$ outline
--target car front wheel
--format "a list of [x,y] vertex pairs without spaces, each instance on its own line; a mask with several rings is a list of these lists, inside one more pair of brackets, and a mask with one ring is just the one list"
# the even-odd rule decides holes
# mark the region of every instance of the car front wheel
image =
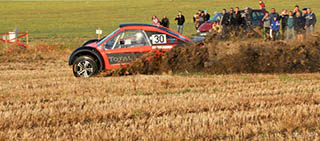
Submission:
[[90,77],[94,75],[98,72],[97,62],[91,57],[89,56],[80,56],[74,61],[73,66],[73,72],[75,77]]

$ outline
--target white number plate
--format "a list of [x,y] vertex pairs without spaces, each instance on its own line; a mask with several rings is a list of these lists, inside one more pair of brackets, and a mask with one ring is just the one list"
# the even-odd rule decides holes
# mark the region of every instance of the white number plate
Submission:
[[166,34],[154,34],[153,36],[152,34],[151,41],[152,39],[152,44],[166,44],[167,43]]

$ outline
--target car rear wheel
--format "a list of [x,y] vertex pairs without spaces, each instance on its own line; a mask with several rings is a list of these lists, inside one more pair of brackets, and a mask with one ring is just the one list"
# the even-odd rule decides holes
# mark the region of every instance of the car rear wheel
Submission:
[[73,72],[75,77],[90,77],[94,75],[98,72],[98,68],[97,63],[92,57],[88,56],[80,56],[74,61],[73,66]]

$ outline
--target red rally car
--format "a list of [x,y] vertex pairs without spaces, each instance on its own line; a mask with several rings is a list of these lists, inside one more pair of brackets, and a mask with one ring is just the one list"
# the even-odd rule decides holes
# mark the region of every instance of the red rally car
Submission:
[[[180,44],[188,43],[192,41],[191,39],[174,31],[164,27],[155,25],[139,23],[128,23],[124,24],[120,24],[119,28],[107,36],[100,40],[96,39],[88,41],[79,48],[74,51],[71,55],[69,59],[69,65],[73,65],[73,70],[74,76],[79,77],[89,77],[97,73],[102,70],[106,70],[120,67],[120,63],[125,64],[131,61],[136,58],[141,56],[145,53],[158,50],[162,50],[166,51]],[[203,40],[198,38],[197,41]]]

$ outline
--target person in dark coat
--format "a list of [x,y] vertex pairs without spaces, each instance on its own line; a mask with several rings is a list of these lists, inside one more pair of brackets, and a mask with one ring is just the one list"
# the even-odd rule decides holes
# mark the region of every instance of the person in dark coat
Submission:
[[162,26],[169,28],[169,23],[170,25],[169,19],[165,16],[164,15],[160,23]]
[[229,22],[232,30],[233,30],[237,29],[235,28],[237,23],[235,19],[235,15],[234,10],[232,7],[229,12]]
[[282,36],[281,36],[284,41],[286,33],[286,32],[288,24],[288,20],[289,16],[287,11],[288,10],[284,9],[281,14],[280,16],[281,24],[281,28]]
[[222,16],[220,24],[221,24],[223,33],[225,33],[226,32],[229,25],[229,15],[226,11],[226,9],[223,9],[222,12]]
[[204,10],[204,16],[203,17],[205,22],[209,20],[210,18],[210,13],[209,15],[208,10]]
[[312,9],[308,8],[307,11],[305,18],[306,19],[306,23],[305,28],[307,32],[307,35],[312,34],[314,32],[314,28],[316,24],[317,21],[316,16],[311,10]]
[[242,23],[242,19],[241,14],[239,10],[239,7],[236,7],[235,10],[234,15],[234,19],[236,24],[236,28],[239,29],[239,27],[240,27]]
[[297,35],[297,39],[301,41],[303,41],[304,37],[305,27],[305,18],[299,13],[301,12],[297,12],[296,15],[295,19],[294,20],[294,28]]
[[180,32],[178,33],[183,34],[183,26],[185,22],[185,18],[183,14],[182,16],[182,12],[180,10],[176,18],[175,17],[175,21],[177,21],[177,32]]

